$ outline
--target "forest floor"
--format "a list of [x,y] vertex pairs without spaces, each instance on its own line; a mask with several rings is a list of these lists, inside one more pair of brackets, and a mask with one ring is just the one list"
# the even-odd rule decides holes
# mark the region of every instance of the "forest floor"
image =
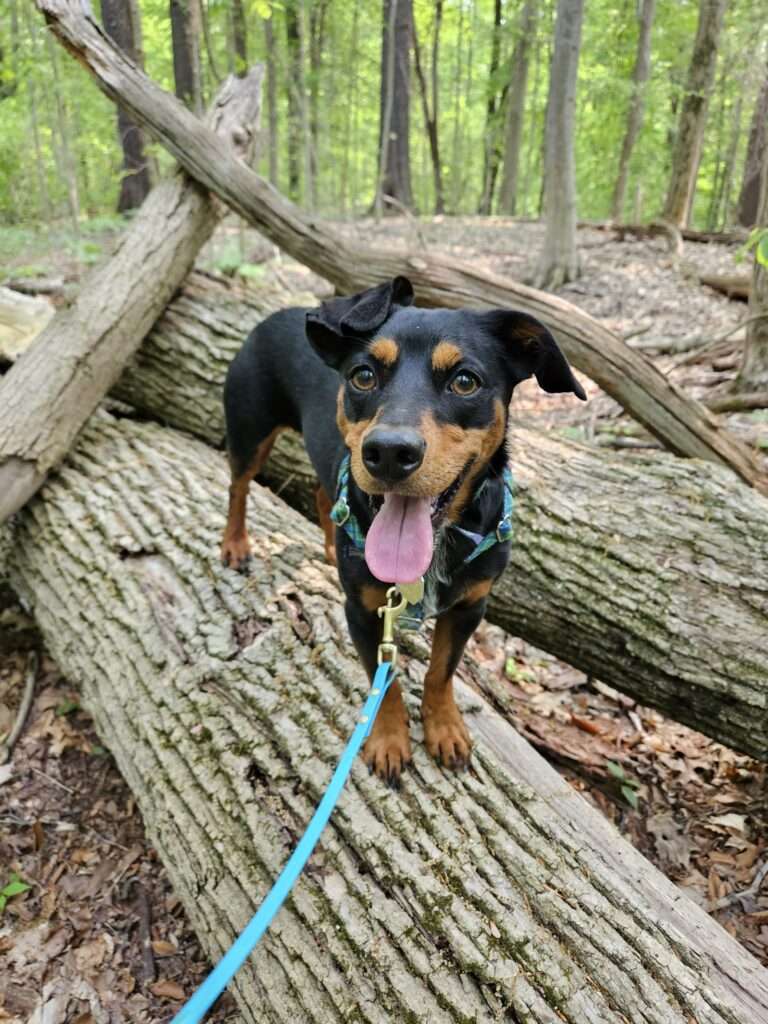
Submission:
[[[0,986],[0,1022],[65,1020],[83,1024],[105,1020],[156,1024],[167,1019],[207,970],[205,958],[144,830],[135,802],[80,704],[75,688],[44,655],[28,723],[9,763],[0,766],[0,894],[14,874],[30,887],[0,908]],[[514,725],[656,865],[768,966],[768,896],[746,892],[768,859],[766,767],[672,721],[485,623],[471,641],[472,653],[508,684],[516,699]],[[717,337],[745,319],[747,307],[698,284],[700,273],[746,273],[735,246],[686,244],[682,259],[671,259],[662,240],[618,242],[607,231],[580,230],[584,275],[559,292],[622,335],[648,327],[642,338]],[[532,273],[543,232],[537,223],[446,218],[441,221],[339,224],[343,230],[386,245],[399,240],[455,254],[491,271],[524,279]],[[577,438],[614,447],[654,444],[591,384],[589,406],[542,394],[528,383],[515,398],[514,414]],[[250,232],[224,226],[202,254],[202,264],[257,284],[273,275],[292,288],[327,294],[329,286]],[[0,593],[0,737],[8,729],[19,703],[35,634],[20,608]],[[661,356],[656,362],[701,398],[728,389],[739,359],[739,331],[726,342],[685,356]],[[46,250],[44,241],[28,237],[10,253],[0,249],[8,277],[34,266],[35,273],[61,277],[66,295],[77,288],[87,265],[82,246]],[[728,418],[732,427],[762,449],[768,449],[768,413],[763,410]],[[89,235],[94,255],[108,253],[116,236],[110,223]],[[226,996],[211,1019],[219,1024],[234,1012],[234,1002]]]

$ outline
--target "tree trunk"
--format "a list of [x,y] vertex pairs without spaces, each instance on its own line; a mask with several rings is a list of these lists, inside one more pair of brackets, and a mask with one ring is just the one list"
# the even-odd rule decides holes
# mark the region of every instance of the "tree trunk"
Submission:
[[124,104],[134,117],[147,127],[192,174],[277,245],[343,290],[352,292],[402,273],[412,278],[420,303],[453,308],[470,305],[515,307],[548,322],[571,363],[589,375],[673,452],[723,462],[753,486],[766,487],[763,470],[750,449],[723,429],[703,407],[669,382],[653,364],[630,348],[597,321],[569,303],[504,278],[498,278],[457,261],[423,252],[408,254],[362,245],[341,236],[317,217],[308,218],[248,168],[230,156],[206,127],[120,56],[83,12],[78,0],[36,0],[54,32],[94,76],[104,93]]
[[199,48],[200,32],[200,19],[199,0],[170,0],[170,16],[172,35],[172,46],[175,88],[176,94],[188,107],[199,115],[203,108],[200,56]]
[[517,211],[518,182],[524,119],[530,48],[535,36],[538,7],[538,0],[526,0],[521,13],[511,60],[512,73],[507,100],[507,113],[505,131],[505,145],[502,182],[499,198],[499,212],[512,216]]
[[266,89],[268,124],[269,151],[268,155],[269,163],[269,180],[273,186],[278,187],[279,126],[277,105],[278,101],[278,86],[276,52],[277,40],[273,29],[272,16],[263,20],[266,49]]
[[579,276],[579,262],[576,244],[576,189],[574,141],[576,87],[584,0],[558,0],[555,41],[550,70],[550,81],[546,119],[545,158],[545,213],[546,231],[544,245],[536,273],[537,287],[554,289]]
[[[224,210],[221,204],[214,204],[200,186],[181,174],[157,186],[147,199],[112,258],[92,274],[72,305],[61,310],[21,359],[0,380],[0,523],[18,509],[38,488],[48,472],[68,450],[81,427],[104,396],[188,272],[203,242],[209,237]],[[219,150],[226,153],[228,139],[232,152],[250,156],[260,104],[261,68],[244,80],[228,79],[211,111]]]
[[612,218],[617,221],[621,219],[625,197],[631,156],[641,128],[645,103],[645,89],[650,70],[651,39],[656,0],[640,0],[639,19],[639,31],[635,63],[632,74],[632,90],[627,117],[627,122],[619,162],[617,177],[612,200]]
[[247,74],[248,66],[247,26],[243,0],[233,0],[231,9],[232,15],[233,45],[235,60],[235,72],[239,78]]
[[[311,815],[355,720],[365,689],[364,676],[348,642],[333,572],[323,564],[318,531],[270,494],[254,490],[249,524],[262,559],[248,580],[219,566],[216,555],[228,481],[225,460],[199,443],[155,426],[100,417],[88,427],[70,460],[17,522],[10,558],[11,581],[33,609],[51,654],[67,676],[81,684],[83,701],[137,798],[147,828],[206,950],[216,959],[253,913]],[[589,1024],[727,1024],[768,1022],[768,972],[633,848],[468,686],[456,686],[476,742],[472,773],[455,774],[438,768],[417,744],[414,769],[398,795],[387,790],[357,761],[330,828],[275,923],[234,981],[234,992],[246,1022],[420,1021],[431,1024],[506,1021]],[[401,673],[412,715],[423,668],[409,657]],[[483,669],[469,662],[465,672],[481,681]]]
[[288,127],[288,193],[294,201],[299,202],[301,195],[302,116],[301,111],[302,93],[300,89],[300,83],[303,77],[301,63],[301,42],[300,11],[297,0],[287,0],[285,7],[286,38],[288,61],[287,73]]
[[412,0],[384,0],[382,38],[382,67],[380,105],[380,159],[381,171],[378,193],[384,203],[391,199],[389,206],[395,210],[413,208],[413,199],[411,183],[409,114],[410,96],[410,50],[413,32],[413,15]]
[[[493,621],[611,685],[740,750],[768,760],[768,650],[765,643],[768,603],[768,501],[734,482],[723,470],[697,462],[683,463],[671,456],[617,456],[514,428],[511,447],[516,486],[515,532],[511,567],[493,591],[488,615]],[[221,445],[224,430],[221,394],[227,366],[253,326],[275,308],[311,302],[310,298],[269,292],[259,299],[234,294],[195,275],[157,324],[117,385],[116,396],[135,405],[141,412]],[[300,444],[286,437],[279,440],[263,475],[277,492],[306,515],[314,516],[315,477]]]
[[709,98],[714,80],[720,31],[727,0],[700,0],[698,26],[674,143],[670,181],[663,216],[668,221],[681,227],[688,223],[694,195]]
[[[123,171],[117,208],[121,213],[138,208],[147,196],[151,187],[148,162],[145,157],[141,129],[119,105],[117,115],[117,129],[123,156]],[[141,66],[139,50],[134,34],[135,17],[139,12],[132,12],[132,4],[119,0],[102,0],[102,18],[106,32],[131,60]]]
[[761,170],[765,162],[768,145],[768,73],[767,71],[756,100],[751,126],[738,207],[738,222],[745,227],[750,227],[757,223],[757,218],[760,194]]
[[[740,392],[752,392],[768,390],[768,267],[757,259],[757,254],[754,260],[749,298],[749,315],[752,319],[747,328],[743,360],[736,383],[736,390]],[[768,234],[768,147],[766,147],[762,172],[761,195],[757,215],[757,222],[765,233],[763,240],[763,251],[765,251],[765,238]]]
[[431,78],[432,100],[430,109],[429,91],[421,57],[421,51],[414,19],[413,26],[413,44],[415,68],[421,97],[425,126],[429,140],[435,197],[434,211],[436,215],[444,213],[444,197],[439,139],[439,44],[443,7],[442,0],[436,0],[434,7],[435,22],[433,32],[433,40],[431,62]]
[[501,46],[502,0],[494,0],[494,16],[488,77],[486,85],[486,117],[484,141],[482,191],[478,209],[480,215],[491,215],[493,196],[499,163],[498,132],[497,113],[499,105],[499,84],[498,80]]

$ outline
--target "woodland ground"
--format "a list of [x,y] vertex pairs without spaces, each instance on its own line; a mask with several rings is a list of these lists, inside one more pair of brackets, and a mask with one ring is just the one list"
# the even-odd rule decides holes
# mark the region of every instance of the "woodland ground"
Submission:
[[[9,903],[0,919],[0,989],[0,1020],[27,1021],[39,1004],[41,991],[71,994],[67,1020],[88,1024],[121,1007],[127,1021],[160,1022],[189,994],[207,965],[144,831],[134,800],[79,704],[76,691],[49,659],[43,659],[30,718],[9,765],[0,767],[0,889],[15,870],[32,888]],[[472,641],[473,654],[506,680],[516,699],[515,726],[650,859],[702,906],[729,902],[714,913],[723,926],[768,966],[768,894],[736,896],[749,887],[768,855],[768,810],[765,767],[669,720],[485,623]],[[698,284],[699,273],[745,273],[745,265],[736,263],[737,246],[686,244],[681,259],[671,259],[663,239],[615,241],[609,233],[585,228],[579,232],[584,276],[559,292],[623,335],[647,328],[637,339],[720,335],[745,317],[747,308]],[[360,222],[338,226],[383,245],[401,239],[459,256],[492,271],[525,280],[532,272],[543,234],[541,225],[498,219],[445,218],[441,221]],[[64,278],[65,294],[75,291],[88,264],[110,250],[117,236],[114,221],[91,225],[77,240],[66,229],[42,236],[30,232],[0,233],[0,256],[6,277],[43,272]],[[615,447],[653,444],[592,384],[588,406],[544,396],[528,383],[514,401],[515,414],[578,438]],[[327,293],[329,287],[251,232],[224,225],[202,255],[201,264],[257,282],[274,274],[294,289]],[[34,636],[19,608],[0,597],[0,735],[12,721]],[[739,342],[729,339],[692,356],[660,356],[658,363],[701,398],[727,389],[737,367]],[[768,451],[768,413],[761,411],[729,418],[732,427]],[[224,1021],[235,1007],[227,996],[212,1020]]]

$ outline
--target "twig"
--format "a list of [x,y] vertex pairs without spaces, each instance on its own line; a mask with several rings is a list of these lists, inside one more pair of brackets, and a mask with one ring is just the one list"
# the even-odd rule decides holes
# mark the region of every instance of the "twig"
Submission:
[[759,391],[740,394],[723,395],[707,399],[703,403],[714,412],[737,412],[768,408],[768,391]]
[[[724,896],[710,904],[709,911],[721,910],[731,906],[736,903],[751,899],[756,899],[763,882],[768,874],[768,858],[757,871],[750,886],[743,890]],[[744,908],[747,911],[746,905]]]
[[631,329],[622,336],[622,339],[625,343],[633,337],[637,337],[648,332],[652,328],[652,324],[650,321],[647,325]]
[[47,781],[72,795],[76,794],[75,790],[56,779],[45,772],[33,766],[30,766],[32,772],[46,779]]
[[16,719],[8,737],[0,743],[0,764],[6,763],[10,757],[12,751],[21,734],[32,703],[39,661],[37,653],[33,650],[28,657],[27,672],[24,690]]
[[137,879],[136,883],[139,938],[142,956],[142,981],[146,984],[156,980],[156,971],[151,940],[151,929],[150,910],[146,892],[142,884]]

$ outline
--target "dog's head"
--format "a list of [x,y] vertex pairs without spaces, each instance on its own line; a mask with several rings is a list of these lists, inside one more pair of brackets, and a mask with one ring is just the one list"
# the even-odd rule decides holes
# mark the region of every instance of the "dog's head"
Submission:
[[[534,375],[545,392],[572,392],[584,400],[585,394],[549,331],[536,319],[524,313],[502,310],[429,310],[413,308],[413,289],[407,278],[401,277],[350,297],[333,299],[307,314],[306,327],[310,343],[323,360],[341,375],[337,419],[342,436],[350,452],[353,478],[362,491],[385,499],[370,531],[375,534],[379,519],[389,517],[387,537],[392,541],[395,529],[412,537],[425,559],[426,534],[436,528],[443,520],[455,521],[471,492],[472,482],[504,445],[509,401],[515,384]],[[388,580],[397,569],[390,559],[384,577],[377,572],[368,558],[373,574]]]

